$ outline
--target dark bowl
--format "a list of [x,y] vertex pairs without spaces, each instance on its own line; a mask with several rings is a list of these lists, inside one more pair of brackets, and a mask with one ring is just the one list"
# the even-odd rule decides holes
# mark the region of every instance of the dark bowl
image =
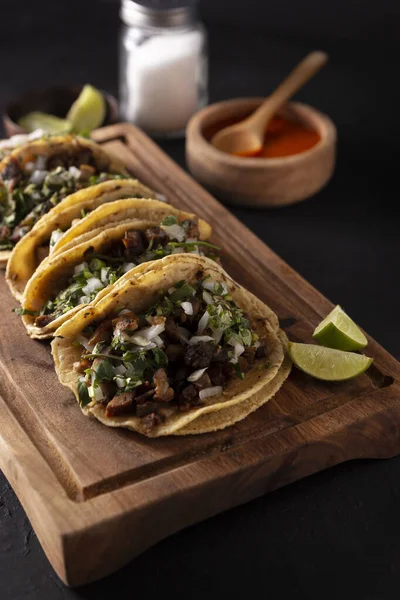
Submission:
[[[8,105],[3,115],[3,122],[6,135],[10,137],[16,134],[27,133],[17,122],[23,116],[33,111],[39,111],[57,116],[61,118],[65,118],[69,109],[73,103],[78,97],[84,85],[68,85],[70,86],[48,87],[41,90],[31,91],[24,94],[17,100]],[[102,126],[112,124],[118,121],[119,117],[119,109],[117,99],[113,96],[100,89],[106,101],[106,115]]]

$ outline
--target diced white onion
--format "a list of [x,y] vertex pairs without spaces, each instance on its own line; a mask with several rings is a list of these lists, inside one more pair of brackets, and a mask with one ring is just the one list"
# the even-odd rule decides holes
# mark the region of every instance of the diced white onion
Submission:
[[50,248],[51,248],[56,245],[57,242],[63,237],[64,233],[64,232],[59,229],[57,229],[52,231],[49,246],[50,244]]
[[181,306],[184,311],[186,315],[193,315],[193,306],[191,302],[186,301],[181,303]]
[[77,341],[87,350],[92,351],[94,346],[90,344],[88,339],[82,335],[80,335],[77,337]]
[[88,268],[88,264],[87,262],[83,262],[83,263],[76,265],[74,269],[74,273],[75,275]]
[[236,364],[238,363],[238,359],[239,357],[245,350],[244,346],[238,342],[235,342],[233,346],[234,350],[233,351],[234,353],[232,358],[230,361],[231,363]]
[[126,273],[132,269],[136,266],[134,263],[130,262],[131,263],[124,263],[123,266],[123,272]]
[[104,395],[102,390],[100,386],[95,387],[93,386],[91,387],[94,387],[94,400],[97,402],[100,402],[104,399]]
[[79,304],[86,304],[90,303],[90,297],[86,295],[79,297]]
[[164,194],[158,193],[156,193],[156,198],[160,200],[162,202],[167,202],[167,198]]
[[133,337],[138,336],[143,337],[146,341],[150,341],[152,340],[161,333],[165,330],[165,322],[162,322],[162,323],[154,325],[149,326],[151,327],[141,329],[141,330],[137,331]]
[[261,344],[261,342],[259,341],[257,341],[253,344],[255,348],[258,348]]
[[212,336],[213,340],[218,344],[220,341],[224,332],[224,328],[220,328],[213,331]]
[[189,341],[190,346],[199,342],[205,342],[214,341],[213,337],[205,335],[203,336],[198,336],[194,335]]
[[215,286],[217,285],[221,286],[223,291],[222,294],[224,295],[228,293],[228,292],[227,288],[224,282],[215,282],[211,280],[207,280],[203,282],[203,288],[210,291],[215,293]]
[[[24,168],[26,172],[31,172],[33,171],[35,166],[33,162],[27,162]],[[0,148],[1,146],[1,141],[0,143]]]
[[95,291],[104,287],[104,285],[101,280],[95,277],[92,277],[88,279],[86,284],[82,289],[85,295],[89,295],[93,293]]
[[104,268],[101,268],[100,278],[102,282],[102,283],[107,284],[108,282],[108,276],[109,268],[108,268],[102,267]]
[[188,330],[181,326],[177,326],[177,333],[180,341],[187,344],[190,336],[190,332]]
[[211,295],[208,291],[203,291],[202,295],[203,297],[203,299],[208,305],[213,303],[213,299]]
[[121,315],[126,314],[130,314],[132,311],[126,308],[124,309],[123,309],[117,314]]
[[38,155],[35,162],[35,168],[39,170],[44,170],[46,166],[47,161],[47,157],[43,155]]
[[81,175],[81,171],[75,166],[74,167],[73,165],[69,167],[69,171],[70,175],[76,179],[79,179]]
[[194,382],[200,379],[201,377],[207,369],[209,367],[204,367],[206,368],[199,369],[190,374],[187,378],[187,381],[192,382]]
[[36,185],[41,185],[49,172],[42,170],[34,170],[31,175],[29,179],[29,182]]
[[102,390],[100,386],[94,387],[96,386],[92,385],[88,387],[88,391],[89,397],[93,399],[97,402],[101,402],[104,398],[104,395]]
[[174,287],[170,287],[168,290],[168,294],[170,295],[176,291],[176,288]]
[[208,311],[206,310],[202,317],[200,319],[198,323],[198,327],[197,332],[198,334],[202,334],[204,330],[207,326],[210,318],[210,315]]
[[199,398],[202,400],[209,397],[223,393],[222,392],[222,386],[214,386],[212,387],[206,388],[202,390],[200,390],[199,394]]
[[122,364],[114,368],[116,374],[119,375],[125,375],[126,371],[127,373],[127,368]]
[[27,137],[28,137],[29,141],[33,141],[42,137],[46,135],[46,134],[45,130],[44,130],[40,128],[36,129],[30,133],[29,133]]
[[215,281],[207,280],[202,283],[204,289],[208,290],[212,292],[214,292]]
[[161,227],[167,234],[170,239],[175,239],[178,241],[184,241],[186,237],[186,234],[185,230],[181,226],[177,224],[174,224],[169,226],[163,225],[161,225]]
[[115,381],[119,389],[125,387],[126,381],[126,379],[120,375],[118,375],[115,377]]
[[182,248],[178,247],[174,247],[171,252],[171,254],[181,254],[182,252]]
[[14,148],[20,145],[25,144],[28,140],[29,142],[29,136],[25,134],[17,134],[8,139],[2,140],[0,142],[0,148]]
[[164,343],[160,336],[159,337],[158,335],[153,338],[154,343],[156,344],[158,348],[162,348],[164,345]]

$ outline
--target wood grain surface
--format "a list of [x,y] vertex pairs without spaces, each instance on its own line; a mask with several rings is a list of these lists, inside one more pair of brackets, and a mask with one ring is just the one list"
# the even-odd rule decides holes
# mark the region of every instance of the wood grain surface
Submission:
[[[171,533],[317,471],[346,460],[364,457],[390,457],[400,453],[400,410],[399,363],[369,337],[368,353],[376,359],[368,373],[352,381],[333,385],[317,381],[295,370],[278,394],[263,407],[243,421],[225,431],[184,438],[146,439],[128,431],[114,430],[84,417],[69,391],[58,383],[53,367],[48,344],[28,339],[18,317],[10,311],[15,305],[1,274],[0,283],[0,411],[0,465],[16,492],[54,569],[66,584],[76,586],[98,579],[116,570],[136,555]],[[313,328],[330,309],[331,304],[296,273],[162,152],[150,139],[131,125],[120,124],[96,131],[94,138],[124,161],[132,172],[146,184],[166,195],[170,203],[196,213],[210,222],[214,229],[213,240],[223,248],[223,264],[231,275],[276,310],[286,334],[294,341],[310,341]]]

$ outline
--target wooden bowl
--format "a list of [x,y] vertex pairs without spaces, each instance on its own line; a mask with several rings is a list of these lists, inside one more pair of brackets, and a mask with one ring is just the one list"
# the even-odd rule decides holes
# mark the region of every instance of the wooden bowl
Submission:
[[[18,119],[32,111],[39,111],[54,115],[61,118],[65,118],[69,109],[73,103],[78,97],[84,85],[68,85],[70,86],[49,87],[41,90],[31,91],[24,94],[18,99],[8,105],[3,115],[3,121],[5,132],[8,137],[19,134],[28,132],[18,125]],[[107,110],[105,119],[102,125],[107,125],[117,122],[119,118],[119,114],[118,103],[115,97],[101,90],[106,101]]]
[[196,113],[188,123],[186,141],[186,158],[189,169],[196,179],[210,189],[215,195],[228,203],[241,206],[264,207],[274,207],[291,204],[306,199],[320,190],[331,178],[335,166],[336,144],[336,128],[329,117],[307,105],[298,103],[289,103],[279,111],[278,115],[303,124],[319,132],[321,139],[315,146],[305,152],[283,158],[245,158],[233,156],[222,152],[213,147],[210,142],[213,134],[227,123],[245,118],[261,104],[264,98],[244,98],[225,101],[211,105]]

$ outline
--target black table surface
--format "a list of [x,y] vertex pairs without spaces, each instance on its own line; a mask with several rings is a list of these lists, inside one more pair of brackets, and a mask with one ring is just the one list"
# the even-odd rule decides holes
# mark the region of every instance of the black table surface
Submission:
[[[334,303],[340,303],[352,317],[396,357],[400,355],[398,316],[400,301],[399,271],[398,140],[400,136],[398,101],[392,83],[398,70],[398,5],[388,0],[359,4],[358,0],[337,0],[328,4],[314,0],[250,0],[246,1],[204,0],[203,14],[210,36],[210,102],[237,96],[266,95],[307,51],[320,47],[328,51],[331,63],[297,96],[329,114],[337,124],[339,137],[337,170],[331,183],[315,197],[295,206],[271,211],[233,210],[234,214]],[[147,597],[229,598],[257,594],[262,598],[331,599],[382,600],[397,597],[400,584],[400,458],[383,461],[354,461],[315,475],[174,535],[152,548],[117,573],[97,583],[74,590],[67,589],[54,574],[17,499],[1,472],[0,476],[0,600],[84,599]],[[118,3],[111,0],[71,0],[64,2],[26,1],[2,3],[0,109],[24,90],[56,83],[90,82],[103,89],[117,92]],[[179,164],[184,165],[184,141],[162,142],[162,146]]]

